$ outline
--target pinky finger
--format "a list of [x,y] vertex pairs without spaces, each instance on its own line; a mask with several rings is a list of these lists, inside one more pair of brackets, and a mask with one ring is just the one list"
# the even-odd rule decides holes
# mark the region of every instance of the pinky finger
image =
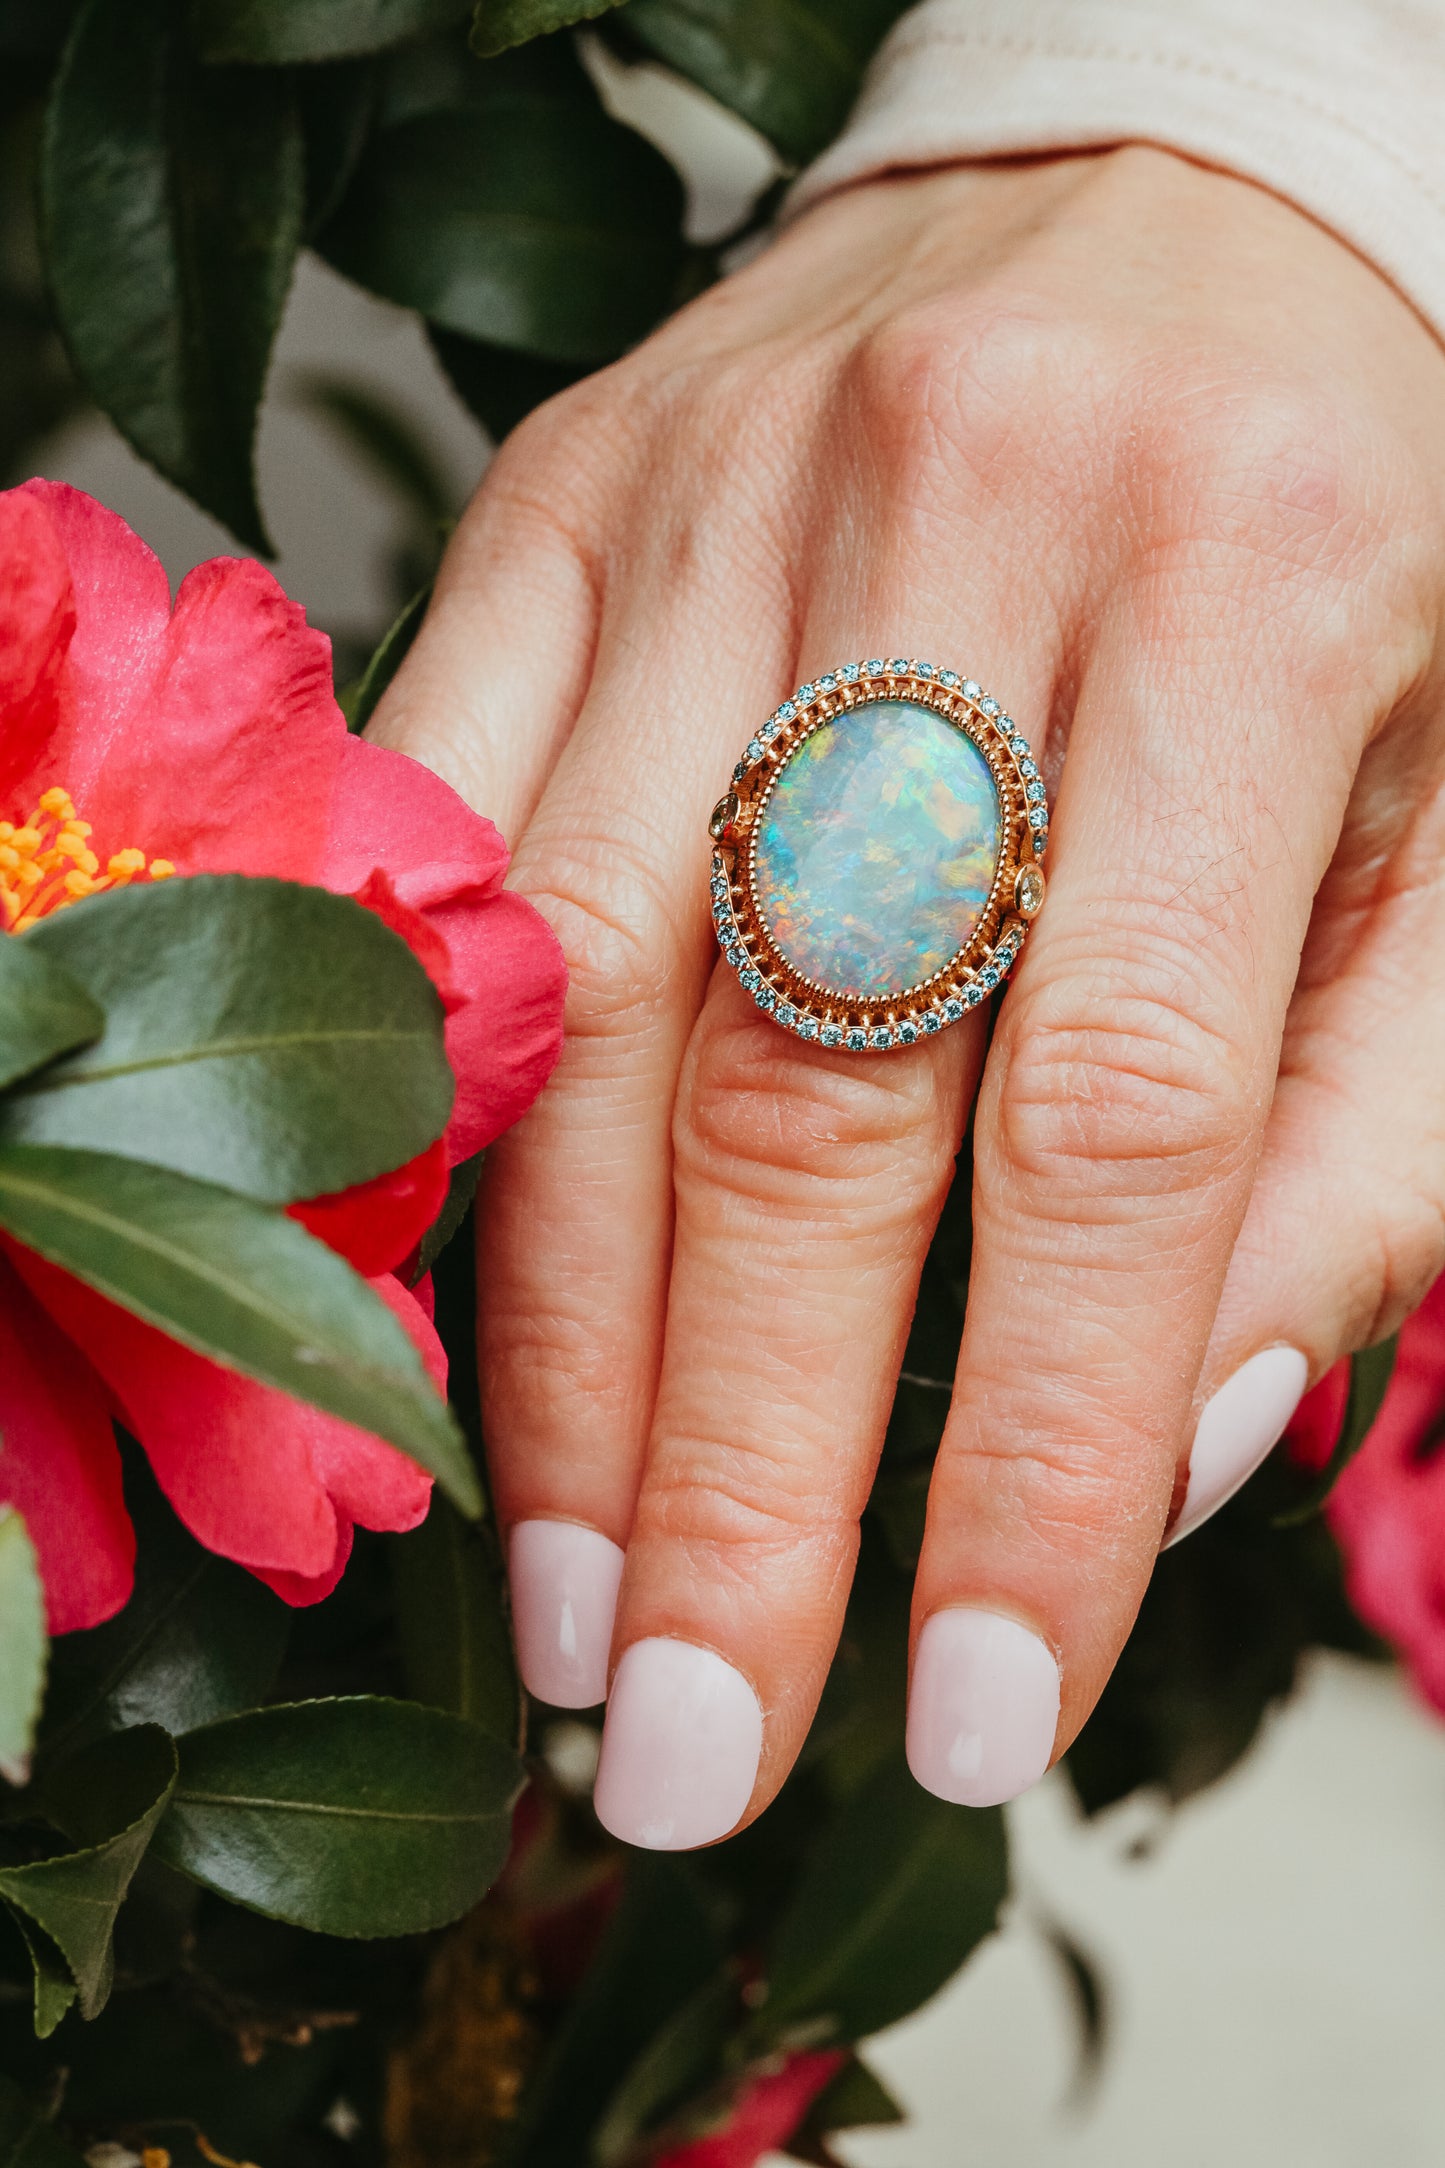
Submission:
[[1302,987],[1291,1010],[1279,1080],[1248,1211],[1232,1258],[1202,1378],[1202,1404],[1188,1461],[1177,1482],[1168,1542],[1177,1541],[1210,1517],[1253,1473],[1282,1435],[1306,1387],[1346,1355],[1389,1336],[1421,1301],[1445,1264],[1445,1106],[1438,1081],[1445,1070],[1445,1009],[1419,994],[1445,977],[1445,887],[1431,878],[1400,883],[1341,978]]

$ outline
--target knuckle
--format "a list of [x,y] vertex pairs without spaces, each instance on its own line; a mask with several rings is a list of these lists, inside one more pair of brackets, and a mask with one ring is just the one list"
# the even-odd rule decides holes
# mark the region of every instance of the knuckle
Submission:
[[548,921],[562,948],[569,975],[564,1025],[569,1038],[618,1037],[647,1024],[669,1003],[682,972],[682,948],[672,902],[663,894],[659,875],[642,852],[631,851],[615,836],[590,851],[579,833],[561,851],[550,852],[543,877],[525,884],[524,893]]
[[697,1034],[678,1098],[675,1145],[679,1175],[726,1187],[760,1202],[798,1203],[805,1194],[820,1216],[846,1212],[859,1233],[880,1219],[891,1225],[940,1198],[949,1178],[956,1141],[934,1064],[890,1063],[888,1056],[820,1058],[795,1050],[771,1024],[750,1014],[736,1021],[709,1014]]
[[[967,1451],[951,1471],[947,1453],[940,1462],[940,1475],[953,1474],[952,1495],[946,1492],[939,1505],[961,1520],[975,1510],[980,1489],[988,1494],[991,1516],[1017,1531],[1037,1550],[1077,1562],[1081,1557],[1105,1566],[1113,1553],[1127,1554],[1137,1545],[1139,1528],[1161,1523],[1168,1504],[1175,1440],[1163,1433],[1157,1404],[1136,1410],[1129,1420],[1130,1452],[1120,1452],[1121,1402],[1117,1378],[1050,1373],[1039,1397],[1020,1405],[1017,1378],[999,1377],[984,1387],[988,1417],[974,1426]],[[999,1421],[999,1410],[1013,1409],[1017,1420]]]
[[879,323],[855,348],[844,373],[844,398],[892,497],[905,502],[918,495],[932,473],[968,480],[990,492],[1025,484],[1038,448],[1032,418],[1076,408],[1102,374],[1084,327],[1048,320],[1024,300],[1001,294],[972,300],[965,310],[949,298],[916,304]]
[[1375,1237],[1372,1251],[1366,1253],[1352,1308],[1351,1346],[1369,1346],[1393,1333],[1422,1302],[1445,1266],[1445,1200],[1429,1190],[1420,1175],[1413,1171],[1382,1192],[1375,1191]]
[[632,1365],[618,1360],[615,1334],[584,1286],[560,1273],[553,1276],[546,1301],[506,1299],[506,1291],[490,1294],[483,1312],[483,1393],[489,1412],[499,1408],[504,1419],[498,1429],[517,1431],[519,1411],[524,1411],[533,1435],[579,1433],[594,1438],[629,1437],[645,1426],[649,1412]]
[[1001,1170],[1007,1178],[1021,1174],[1061,1205],[1114,1188],[1125,1194],[1186,1191],[1218,1183],[1251,1161],[1255,1148],[1262,1096],[1241,1050],[1227,1031],[1201,1017],[1169,986],[1144,983],[1141,972],[1132,986],[1115,986],[1081,1006],[1075,988],[1043,988],[1025,1003],[1008,1030],[996,1106]]
[[744,1591],[755,1586],[759,1567],[805,1550],[824,1549],[841,1542],[850,1552],[857,1542],[858,1516],[819,1494],[809,1456],[784,1452],[757,1441],[718,1441],[699,1436],[671,1439],[663,1464],[653,1469],[639,1504],[638,1535],[681,1548],[707,1560],[709,1573],[722,1561]]
[[1220,365],[1228,356],[1195,356],[1162,384],[1150,383],[1146,481],[1152,538],[1247,550],[1253,566],[1276,568],[1283,581],[1355,582],[1381,559],[1397,530],[1401,487],[1407,487],[1408,466],[1377,428],[1301,378],[1242,377],[1239,368]]

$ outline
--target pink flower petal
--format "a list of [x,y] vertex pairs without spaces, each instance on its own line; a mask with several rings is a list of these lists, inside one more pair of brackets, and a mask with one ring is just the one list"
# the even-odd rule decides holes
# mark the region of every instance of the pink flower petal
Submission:
[[329,1568],[337,1546],[336,1516],[314,1464],[307,1422],[314,1412],[181,1346],[60,1270],[16,1247],[11,1254],[33,1292],[85,1352],[112,1392],[128,1429],[139,1439],[172,1506],[202,1545],[246,1565],[316,1575]]
[[323,859],[315,877],[324,885],[348,894],[360,888],[376,867],[388,871],[403,901],[423,911],[464,891],[480,897],[500,891],[510,855],[494,824],[477,814],[434,772],[405,754],[350,736],[343,750]]
[[0,493],[0,816],[22,820],[45,785],[34,782],[64,716],[64,663],[75,625],[75,607],[69,568],[61,541],[43,502],[22,489]]
[[440,1138],[409,1163],[395,1171],[349,1189],[290,1207],[289,1214],[368,1277],[393,1272],[412,1253],[440,1212],[448,1191],[448,1168],[445,1141]]
[[347,733],[332,693],[329,640],[307,627],[303,610],[289,601],[272,575],[252,560],[215,560],[196,568],[182,584],[169,630],[165,664],[146,711],[110,747],[94,800],[110,834],[172,860],[181,871],[239,872],[311,880],[323,847],[330,794]]
[[838,2050],[803,2052],[792,2055],[780,2069],[753,2078],[744,2088],[724,2129],[665,2152],[656,2161],[653,2168],[753,2168],[763,2155],[781,2148],[792,2137],[815,2100],[842,2067],[847,2058]]
[[30,749],[25,780],[34,790],[61,783],[95,829],[94,845],[106,852],[132,846],[169,859],[182,871],[237,871],[310,879],[321,853],[332,794],[347,736],[331,687],[330,646],[263,567],[251,560],[217,559],[195,569],[183,583],[172,614],[168,583],[158,561],[119,518],[76,489],[35,481],[16,494],[41,507],[68,561],[77,618],[65,661],[66,712],[45,745]]
[[428,914],[447,940],[453,972],[470,997],[446,1021],[446,1047],[457,1081],[457,1095],[448,1131],[449,1150],[455,1160],[468,1158],[518,1121],[539,1094],[560,1055],[567,970],[561,947],[540,913],[523,898],[506,891],[478,910],[461,898]]
[[122,1493],[121,1464],[101,1383],[76,1346],[67,1341],[4,1255],[0,1257],[0,1501],[22,1512],[39,1561],[51,1633],[62,1633],[95,1626],[122,1609],[131,1591],[135,1544]]
[[1396,1368],[1381,1413],[1359,1454],[1341,1476],[1328,1506],[1328,1519],[1345,1556],[1348,1594],[1360,1617],[1401,1651],[1422,1694],[1445,1714],[1445,1282],[1442,1278],[1401,1332]]
[[338,1514],[336,1547],[331,1564],[324,1572],[310,1577],[279,1570],[252,1568],[253,1574],[292,1608],[308,1608],[322,1601],[333,1592],[344,1572],[352,1551],[354,1532],[353,1523]]
[[[340,1573],[350,1520],[375,1529],[410,1529],[426,1516],[432,1479],[404,1454],[360,1429],[196,1355],[16,1244],[10,1254],[32,1290],[84,1351],[109,1387],[177,1514],[204,1546],[251,1569],[278,1587],[277,1575],[309,1583]],[[445,1386],[445,1354],[421,1304],[388,1275],[370,1283],[406,1327],[440,1390]]]

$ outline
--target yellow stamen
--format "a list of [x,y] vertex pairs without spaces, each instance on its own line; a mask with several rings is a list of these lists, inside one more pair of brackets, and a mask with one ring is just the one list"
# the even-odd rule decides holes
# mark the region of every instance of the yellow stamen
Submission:
[[18,933],[76,900],[144,877],[156,882],[173,876],[176,869],[172,861],[160,857],[148,862],[144,852],[131,846],[111,853],[101,874],[101,859],[89,845],[93,825],[79,817],[68,791],[54,785],[42,794],[35,808],[22,825],[0,820],[0,931]]

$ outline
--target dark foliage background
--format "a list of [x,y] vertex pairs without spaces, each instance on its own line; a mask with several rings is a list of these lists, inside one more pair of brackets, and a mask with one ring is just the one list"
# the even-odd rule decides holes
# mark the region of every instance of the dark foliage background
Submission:
[[[693,1858],[624,1856],[590,1817],[585,1726],[525,1704],[513,1668],[498,1545],[482,1513],[469,1171],[432,1241],[455,1422],[432,1428],[403,1390],[369,1416],[446,1479],[427,1525],[409,1537],[362,1537],[341,1588],[315,1611],[289,1612],[245,1574],[196,1547],[131,1454],[128,1496],[141,1538],[137,1593],[118,1620],[54,1647],[37,1737],[0,1741],[16,1784],[0,1787],[0,2168],[69,2168],[96,2142],[274,2167],[617,2167],[720,2119],[740,2087],[791,2049],[837,2047],[845,2060],[793,2142],[799,2158],[826,2163],[830,2131],[898,2116],[856,2046],[938,1990],[995,1924],[1009,1887],[1003,1817],[946,1807],[910,1783],[901,1756],[909,1586],[962,1323],[969,1267],[968,1146],[926,1271],[842,1643],[808,1747],[776,1806],[745,1836]],[[45,433],[88,400],[143,456],[259,553],[269,546],[251,458],[271,350],[301,249],[420,315],[451,382],[494,438],[550,394],[621,353],[717,274],[724,249],[685,238],[683,183],[657,148],[607,114],[572,34],[580,17],[619,55],[657,58],[750,122],[794,168],[829,142],[900,0],[101,0],[0,0],[0,479],[17,479]],[[1314,1645],[1363,1650],[1328,1535],[1287,1472],[1270,1468],[1188,1544],[1163,1556],[1117,1675],[1065,1767],[1087,1814],[1146,1786],[1178,1802],[1229,1771]],[[40,1150],[24,1079],[106,1030],[129,1029],[155,985],[82,954],[59,920],[31,1043],[0,1078],[0,1223],[7,1154]],[[447,501],[444,480],[386,415],[321,382],[314,422],[348,432],[415,509],[413,540],[396,569],[401,616],[345,699],[362,723],[418,623]],[[217,1107],[190,1101],[170,1181],[224,1181],[257,1213],[358,1177],[328,1164],[278,1166],[263,1137],[241,1168]],[[366,1164],[398,1164],[415,1148],[400,1111],[431,1089],[421,1024],[408,1078],[370,1078],[349,1136]],[[289,1135],[334,1148],[334,1076],[278,1075]],[[10,1653],[35,1648],[35,1590],[0,1542],[0,1632]],[[318,1000],[320,975],[278,962],[258,1029]],[[1061,1946],[1094,2053],[1103,2000],[1084,1953]],[[315,949],[293,897],[276,904],[278,955]],[[1365,1372],[1343,1451],[1360,1438],[1383,1379]],[[93,1143],[132,1171],[97,1099]],[[176,1206],[154,1166],[137,1215]]]

